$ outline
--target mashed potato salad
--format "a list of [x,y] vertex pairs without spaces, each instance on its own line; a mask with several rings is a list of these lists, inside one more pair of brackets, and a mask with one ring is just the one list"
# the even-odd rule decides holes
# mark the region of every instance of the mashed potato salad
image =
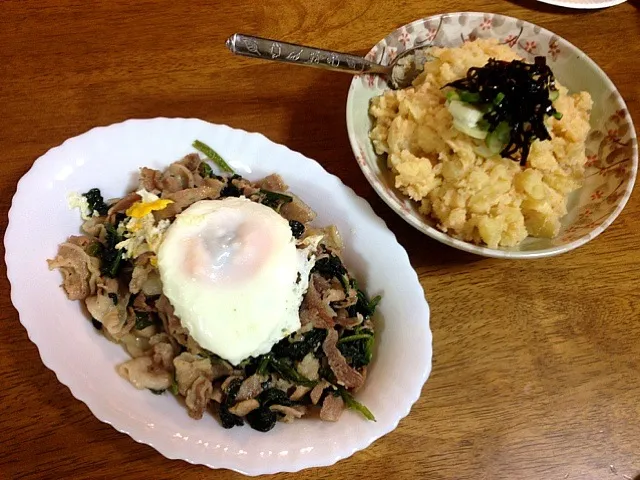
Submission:
[[[370,107],[374,125],[370,134],[376,153],[387,155],[388,166],[395,175],[395,185],[403,193],[420,204],[420,212],[436,220],[439,229],[465,241],[485,244],[492,248],[516,246],[528,236],[551,238],[558,235],[569,194],[581,186],[586,162],[585,141],[590,128],[589,118],[592,101],[588,92],[569,94],[566,88],[556,83],[543,57],[536,57],[536,64],[525,64],[512,49],[492,39],[468,42],[457,48],[431,48],[428,53],[435,59],[426,63],[423,71],[410,88],[395,91],[391,90],[372,100]],[[529,91],[536,91],[537,98],[529,98]],[[529,118],[519,118],[528,109]]]
[[345,408],[354,409],[370,420],[375,420],[371,412],[351,395],[365,384],[367,368],[372,359],[374,338],[373,315],[380,298],[368,299],[341,261],[342,242],[336,227],[314,228],[310,225],[316,214],[288,189],[282,178],[274,173],[254,183],[234,173],[215,152],[199,141],[193,144],[227,173],[220,177],[194,152],[161,171],[142,167],[137,190],[107,203],[98,188],[69,196],[69,205],[81,209],[83,234],[68,237],[48,266],[63,273],[63,287],[69,299],[84,301],[95,328],[127,350],[132,359],[118,366],[118,373],[136,387],[159,395],[167,391],[182,397],[190,416],[199,420],[208,409],[216,412],[224,429],[247,424],[263,433],[273,428],[277,420],[289,422],[315,410],[321,420],[337,421]]

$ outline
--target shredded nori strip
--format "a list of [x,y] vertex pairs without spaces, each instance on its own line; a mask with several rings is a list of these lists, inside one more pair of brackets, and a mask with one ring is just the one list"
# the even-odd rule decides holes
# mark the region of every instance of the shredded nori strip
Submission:
[[490,106],[482,118],[488,123],[488,132],[492,132],[504,121],[510,126],[509,140],[500,153],[502,157],[518,161],[524,166],[527,160],[531,144],[535,139],[544,140],[550,139],[550,135],[544,123],[546,116],[558,116],[550,97],[551,92],[557,91],[554,76],[544,56],[536,56],[533,64],[517,60],[510,62],[492,59],[483,67],[473,67],[468,70],[466,77],[447,84],[446,87],[452,87],[465,94],[460,99],[468,103]]

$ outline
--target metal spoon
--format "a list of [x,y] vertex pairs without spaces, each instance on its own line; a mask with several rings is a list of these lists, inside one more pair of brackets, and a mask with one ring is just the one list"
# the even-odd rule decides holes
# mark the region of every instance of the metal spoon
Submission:
[[402,89],[410,86],[415,78],[421,73],[424,63],[431,58],[426,51],[427,46],[418,46],[405,51],[399,55],[388,65],[382,65],[359,56],[338,52],[325,50],[263,38],[235,33],[227,39],[226,45],[232,53],[244,56],[268,60],[278,61],[355,74],[373,74],[385,77],[391,89]]

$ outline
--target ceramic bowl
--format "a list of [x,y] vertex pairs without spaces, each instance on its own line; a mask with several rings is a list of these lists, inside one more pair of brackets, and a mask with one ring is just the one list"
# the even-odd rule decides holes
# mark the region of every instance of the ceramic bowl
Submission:
[[530,23],[502,15],[470,12],[438,15],[418,20],[397,29],[374,46],[366,57],[387,65],[402,51],[419,45],[455,47],[478,38],[495,38],[509,46],[528,61],[539,55],[544,55],[558,80],[572,92],[586,90],[591,94],[594,103],[591,116],[591,130],[586,143],[587,164],[584,186],[570,195],[567,206],[568,214],[563,218],[561,232],[556,238],[547,239],[528,237],[516,248],[491,248],[462,241],[442,232],[435,227],[435,222],[419,213],[416,203],[409,200],[395,188],[393,176],[386,167],[386,159],[376,155],[368,135],[373,123],[368,112],[369,101],[389,88],[383,78],[370,75],[355,76],[349,88],[346,111],[348,134],[355,157],[366,178],[383,200],[399,215],[418,230],[439,241],[455,248],[490,257],[509,258],[535,258],[555,255],[575,249],[593,239],[605,230],[620,213],[630,196],[638,169],[638,150],[635,130],[624,101],[614,85],[602,70],[582,51],[556,34]]

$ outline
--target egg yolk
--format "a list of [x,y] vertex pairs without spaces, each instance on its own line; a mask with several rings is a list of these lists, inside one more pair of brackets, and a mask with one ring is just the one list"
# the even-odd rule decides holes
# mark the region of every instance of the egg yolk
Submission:
[[151,202],[143,203],[145,202],[137,202],[130,206],[125,212],[127,216],[134,218],[141,218],[153,211],[162,210],[168,206],[169,204],[174,203],[172,200],[166,199],[158,199]]

